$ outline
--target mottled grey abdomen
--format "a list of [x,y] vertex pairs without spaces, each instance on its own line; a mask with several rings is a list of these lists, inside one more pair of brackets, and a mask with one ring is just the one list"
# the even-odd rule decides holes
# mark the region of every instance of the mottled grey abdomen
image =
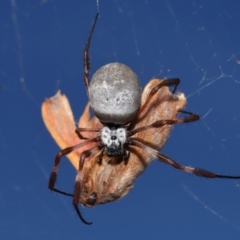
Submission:
[[141,103],[141,88],[140,83],[136,74],[127,66],[123,64],[119,63],[112,63],[105,65],[98,70],[93,76],[90,82],[89,91],[89,95],[91,106],[96,117],[103,123],[124,124],[132,120],[139,108]]

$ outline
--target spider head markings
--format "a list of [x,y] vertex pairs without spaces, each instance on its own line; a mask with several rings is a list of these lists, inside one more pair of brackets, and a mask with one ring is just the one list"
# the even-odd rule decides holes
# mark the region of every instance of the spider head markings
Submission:
[[121,127],[105,125],[102,129],[101,134],[101,143],[103,147],[104,145],[104,150],[107,156],[112,157],[120,156],[124,155],[125,152],[124,145],[126,143],[127,139],[127,133],[125,128]]

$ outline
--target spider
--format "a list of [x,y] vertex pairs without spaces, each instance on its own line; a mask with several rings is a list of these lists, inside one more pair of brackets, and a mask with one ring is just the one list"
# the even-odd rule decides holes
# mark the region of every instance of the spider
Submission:
[[[167,156],[158,151],[167,139],[166,135],[162,141],[161,146],[156,147],[151,143],[137,137],[139,133],[156,129],[161,129],[181,123],[187,123],[199,120],[199,115],[182,110],[184,103],[177,112],[185,114],[183,118],[160,119],[142,126],[136,127],[136,122],[143,116],[147,109],[152,107],[152,103],[159,92],[167,87],[173,87],[171,101],[181,98],[174,94],[180,81],[178,78],[174,79],[154,80],[144,103],[140,103],[142,95],[141,88],[137,75],[126,65],[119,63],[110,63],[98,69],[89,82],[90,63],[89,56],[90,43],[99,14],[98,12],[94,19],[84,50],[84,81],[92,110],[103,126],[99,128],[76,128],[75,132],[82,141],[74,146],[68,147],[60,151],[56,156],[53,169],[51,173],[48,186],[50,190],[69,196],[73,197],[73,205],[78,215],[82,222],[88,225],[93,224],[84,219],[78,207],[79,202],[85,205],[90,206],[115,200],[125,195],[132,186],[134,180],[146,166],[141,169],[136,170],[131,176],[127,176],[126,171],[127,167],[135,170],[131,162],[130,154],[135,154],[140,162],[141,156],[133,149],[140,149],[142,153],[147,152],[162,162],[170,165],[177,169],[203,177],[208,178],[219,178],[240,179],[240,176],[220,175],[203,169],[186,166],[181,165]],[[91,147],[81,152],[75,181],[75,185],[73,194],[57,189],[55,185],[57,178],[57,173],[61,158],[80,148],[85,148],[86,145],[91,145]],[[121,192],[117,192],[117,190],[109,190],[110,186],[112,188],[114,180],[118,185],[121,180],[128,177],[130,179],[128,183],[124,183]],[[86,132],[97,135],[93,137],[84,137],[81,132]],[[102,166],[104,156],[110,159]],[[107,175],[108,180],[102,183],[103,175]],[[97,183],[101,190],[93,190]],[[103,190],[106,184],[108,189]],[[91,156],[94,161],[89,161]],[[169,130],[165,135],[169,134]]]

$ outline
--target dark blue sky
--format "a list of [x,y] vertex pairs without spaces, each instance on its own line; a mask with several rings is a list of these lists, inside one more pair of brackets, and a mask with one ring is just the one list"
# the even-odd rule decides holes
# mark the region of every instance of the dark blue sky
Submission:
[[[0,110],[0,150],[1,154],[0,169],[0,239],[171,239],[240,239],[240,181],[202,179],[176,170],[155,160],[137,180],[134,189],[122,200],[90,209],[86,208],[82,210],[86,219],[95,223],[91,226],[86,226],[80,222],[71,204],[71,199],[49,191],[47,185],[54,158],[59,149],[44,126],[40,110],[42,102],[55,94],[58,88],[69,97],[76,121],[80,116],[87,101],[86,91],[83,82],[82,52],[92,21],[97,9],[96,1],[30,0],[9,0],[0,2]],[[240,175],[240,84],[240,25],[239,0],[167,1],[152,0],[146,1],[120,1],[116,0],[100,1],[100,17],[94,33],[91,50],[91,74],[104,64],[117,61],[127,64],[137,73],[143,86],[153,77],[178,77],[182,80],[179,90],[185,93],[188,98],[187,110],[198,113],[202,117],[199,122],[176,126],[162,151],[180,163],[203,168],[219,173]],[[72,191],[76,172],[67,160],[61,163],[58,185],[65,189]]]

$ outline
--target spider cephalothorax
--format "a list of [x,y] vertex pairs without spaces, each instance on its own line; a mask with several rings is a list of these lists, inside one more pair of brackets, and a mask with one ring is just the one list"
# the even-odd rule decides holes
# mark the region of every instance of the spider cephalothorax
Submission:
[[[116,200],[126,195],[132,187],[135,180],[151,161],[155,158],[162,162],[170,165],[177,169],[203,177],[210,178],[222,178],[239,179],[240,176],[221,175],[198,168],[190,167],[181,165],[159,151],[168,137],[172,126],[179,123],[186,123],[198,120],[198,115],[182,110],[185,106],[186,100],[183,94],[174,94],[180,79],[155,79],[150,81],[142,94],[139,80],[136,74],[126,65],[119,63],[111,63],[103,66],[94,74],[92,80],[89,82],[89,50],[92,34],[99,15],[97,13],[84,50],[84,81],[95,117],[89,121],[89,104],[84,112],[80,125],[75,132],[80,139],[78,144],[74,132],[74,122],[66,98],[58,94],[43,104],[42,110],[45,123],[58,143],[66,147],[57,154],[49,181],[49,189],[62,194],[73,197],[73,205],[80,219],[86,224],[92,224],[83,218],[78,207],[79,202],[87,206],[91,206]],[[71,161],[77,170],[74,192],[68,193],[55,187],[60,159],[68,154]],[[66,133],[70,135],[69,142],[76,144],[72,148],[60,143],[66,138]],[[181,118],[177,117],[179,113],[186,114]],[[174,87],[172,93],[168,90],[170,86]],[[54,117],[50,116],[56,112]]]
[[126,151],[124,147],[125,144],[127,140],[127,133],[125,128],[116,126],[108,127],[109,126],[104,126],[101,131],[101,143],[104,147],[104,151],[107,156],[112,157],[120,156],[124,155]]

